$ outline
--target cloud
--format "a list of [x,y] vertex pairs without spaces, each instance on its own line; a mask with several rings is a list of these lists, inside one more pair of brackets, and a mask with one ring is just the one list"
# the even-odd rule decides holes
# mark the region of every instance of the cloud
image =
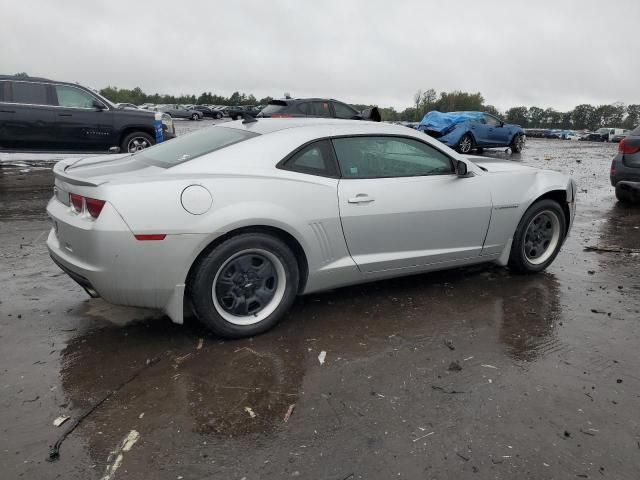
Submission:
[[404,108],[410,105],[416,89],[481,91],[487,102],[502,108],[517,105],[551,106],[563,111],[581,103],[638,102],[637,20],[640,16],[640,2],[634,0],[615,2],[615,8],[601,1],[521,1],[474,0],[428,1],[337,0],[205,1],[130,1],[88,2],[68,0],[62,3],[24,0],[3,5],[3,27],[0,33],[0,65],[4,73],[25,72],[100,88],[109,85],[170,94],[211,92],[228,95],[237,90],[262,96],[281,96],[286,91],[296,96],[328,96],[354,103],[373,103]]

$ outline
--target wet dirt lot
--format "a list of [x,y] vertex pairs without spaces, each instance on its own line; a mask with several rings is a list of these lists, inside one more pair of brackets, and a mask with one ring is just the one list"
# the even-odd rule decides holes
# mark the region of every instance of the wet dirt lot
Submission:
[[[571,173],[578,183],[578,214],[570,237],[547,273],[521,277],[495,266],[481,266],[363,285],[300,298],[285,320],[272,331],[252,339],[222,342],[192,320],[183,327],[152,311],[111,306],[98,299],[91,299],[49,260],[44,243],[49,228],[44,209],[52,188],[51,161],[64,155],[0,153],[0,478],[129,479],[310,479],[587,478],[640,479],[640,301],[639,256],[623,249],[640,247],[640,208],[617,205],[607,175],[616,145],[531,139],[523,154],[511,156],[499,150],[485,154]],[[59,459],[51,464],[45,460],[59,436],[87,414],[61,445]],[[584,251],[591,245],[622,247],[622,252]],[[58,429],[51,422],[62,414],[71,418]],[[180,131],[207,124],[180,122]],[[325,351],[324,365],[317,357]]]

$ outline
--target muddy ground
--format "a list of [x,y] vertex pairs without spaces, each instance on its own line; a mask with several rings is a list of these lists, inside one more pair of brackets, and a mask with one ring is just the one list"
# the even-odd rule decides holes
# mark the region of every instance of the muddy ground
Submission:
[[[543,274],[522,277],[490,265],[381,282],[299,298],[289,315],[276,329],[254,339],[222,342],[192,320],[180,327],[156,312],[111,306],[98,299],[91,299],[49,260],[44,243],[49,228],[44,209],[52,188],[51,164],[56,155],[0,154],[0,479],[280,479],[293,477],[330,480],[365,479],[533,478],[538,479],[583,478],[640,479],[640,256],[627,253],[584,251],[586,245],[640,248],[640,208],[617,205],[607,175],[616,145],[530,139],[524,153],[512,156],[499,150],[486,154],[573,174],[579,186],[577,218],[571,235],[554,264]],[[57,462],[46,462],[50,446],[84,414],[88,414],[63,442]],[[51,423],[62,414],[71,418],[59,428]],[[181,130],[205,125],[181,122]],[[317,357],[326,351],[324,365]],[[456,361],[461,370],[449,368]]]

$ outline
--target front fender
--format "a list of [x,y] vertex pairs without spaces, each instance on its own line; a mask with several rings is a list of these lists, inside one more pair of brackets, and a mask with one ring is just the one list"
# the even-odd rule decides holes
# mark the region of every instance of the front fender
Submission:
[[[532,170],[530,171],[506,174],[502,173],[488,174],[497,177],[492,183],[492,200],[493,204],[490,224],[483,250],[482,255],[496,254],[503,252],[504,248],[512,239],[520,220],[529,207],[538,199],[548,193],[559,191],[563,192],[567,203],[573,206],[575,191],[574,183],[570,177],[554,172],[542,170]],[[570,226],[573,219],[573,212],[569,220]]]

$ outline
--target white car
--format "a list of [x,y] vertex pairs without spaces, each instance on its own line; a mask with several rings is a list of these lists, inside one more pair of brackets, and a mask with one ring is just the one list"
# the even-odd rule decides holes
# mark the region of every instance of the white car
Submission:
[[219,336],[238,337],[260,333],[274,326],[299,295],[379,279],[494,261],[521,273],[542,271],[554,260],[573,222],[576,188],[571,178],[560,173],[535,169],[510,161],[463,156],[421,132],[391,124],[316,118],[283,118],[231,122],[209,127],[137,153],[61,161],[54,168],[56,193],[46,208],[54,224],[47,241],[52,259],[93,296],[99,296],[112,303],[162,309],[175,323],[182,323],[185,306],[191,304],[198,318]]

